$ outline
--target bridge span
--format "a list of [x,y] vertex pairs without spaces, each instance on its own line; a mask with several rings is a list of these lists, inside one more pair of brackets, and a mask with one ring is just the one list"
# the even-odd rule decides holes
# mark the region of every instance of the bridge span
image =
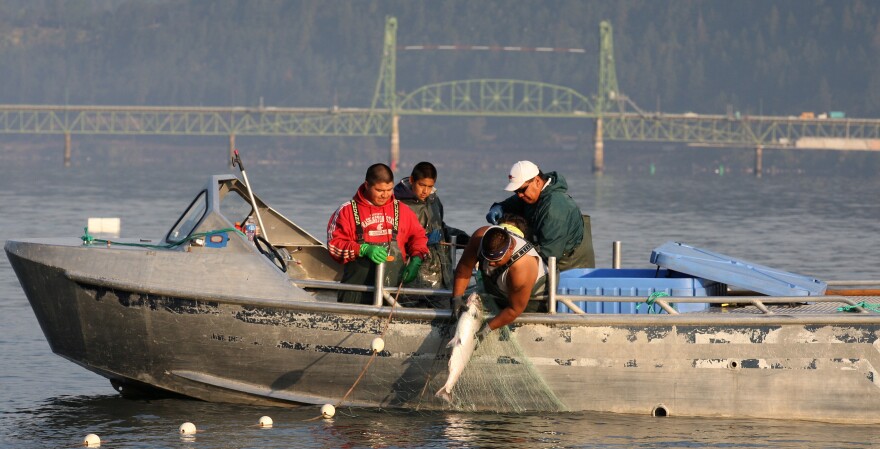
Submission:
[[430,84],[401,95],[396,89],[397,20],[389,16],[386,21],[382,60],[372,102],[369,107],[290,108],[284,107],[178,107],[59,105],[0,105],[0,134],[56,134],[65,136],[64,161],[68,166],[71,158],[71,139],[74,134],[228,136],[230,154],[235,147],[236,136],[388,136],[390,140],[390,163],[395,170],[400,154],[399,118],[403,116],[516,117],[585,120],[594,126],[593,170],[600,173],[604,168],[604,140],[684,143],[682,144],[750,148],[755,150],[755,173],[760,176],[762,169],[762,152],[766,148],[857,150],[880,151],[880,119],[820,118],[645,112],[619,90],[616,79],[611,24],[604,21],[600,24],[599,83],[596,94],[587,95],[569,87],[533,81],[509,79],[471,79]]

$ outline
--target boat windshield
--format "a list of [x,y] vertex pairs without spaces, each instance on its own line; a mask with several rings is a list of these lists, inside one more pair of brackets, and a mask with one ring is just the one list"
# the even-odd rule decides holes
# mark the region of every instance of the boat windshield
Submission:
[[177,243],[189,236],[198,224],[205,216],[207,209],[207,191],[202,191],[193,201],[183,215],[179,218],[166,237],[166,243]]
[[244,223],[253,210],[251,205],[239,190],[232,190],[225,194],[221,188],[221,195],[222,197],[219,208],[221,214],[231,222],[240,225]]

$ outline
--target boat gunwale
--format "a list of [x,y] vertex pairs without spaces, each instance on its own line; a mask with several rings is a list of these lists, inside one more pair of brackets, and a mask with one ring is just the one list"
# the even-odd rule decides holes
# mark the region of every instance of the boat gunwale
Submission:
[[[592,326],[601,325],[663,326],[678,325],[782,325],[803,324],[830,325],[839,324],[862,325],[869,324],[880,325],[880,313],[849,313],[797,314],[774,313],[736,314],[698,313],[666,314],[574,314],[570,313],[552,314],[522,314],[512,325],[533,324],[546,324],[567,326],[588,325]],[[221,294],[204,294],[172,289],[160,289],[113,279],[96,277],[65,270],[64,275],[76,283],[136,293],[177,298],[205,302],[213,302],[236,305],[294,310],[307,312],[342,313],[355,315],[384,317],[390,314],[392,306],[380,306],[314,301],[301,301],[266,298],[234,296]],[[787,303],[804,302],[808,299],[813,302],[839,302],[848,304],[849,298],[841,296],[801,297],[763,297],[700,297],[707,302],[727,303],[735,301],[743,302],[756,301]],[[439,319],[452,320],[451,310],[445,309],[414,309],[403,307],[394,307],[394,316],[400,319],[433,321]],[[585,296],[578,299],[602,301],[625,299],[633,300],[639,298],[629,297]]]

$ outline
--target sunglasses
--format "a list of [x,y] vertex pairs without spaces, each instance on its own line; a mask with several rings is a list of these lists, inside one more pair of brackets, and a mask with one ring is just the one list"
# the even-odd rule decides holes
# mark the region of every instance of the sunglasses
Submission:
[[534,177],[522,185],[520,188],[513,191],[516,194],[524,194],[530,185],[534,180]]
[[485,258],[487,262],[497,262],[504,258],[507,252],[513,244],[512,239],[508,238],[508,243],[501,248],[494,252],[490,251],[485,248],[481,246],[481,255]]

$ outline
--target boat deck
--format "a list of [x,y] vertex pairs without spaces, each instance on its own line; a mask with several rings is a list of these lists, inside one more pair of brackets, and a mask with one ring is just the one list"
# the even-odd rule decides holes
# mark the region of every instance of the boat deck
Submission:
[[[847,312],[838,309],[848,304],[841,302],[821,302],[817,303],[809,302],[801,302],[799,303],[773,304],[766,305],[766,309],[773,314],[788,315],[812,315],[810,314],[822,315],[842,313],[858,313],[857,311]],[[732,305],[730,306],[716,306],[710,307],[704,311],[690,312],[686,312],[690,315],[695,314],[752,314],[761,315],[766,313],[754,305]],[[857,303],[863,302],[869,304],[873,304],[880,308],[880,296],[864,296],[860,297],[847,297]]]

